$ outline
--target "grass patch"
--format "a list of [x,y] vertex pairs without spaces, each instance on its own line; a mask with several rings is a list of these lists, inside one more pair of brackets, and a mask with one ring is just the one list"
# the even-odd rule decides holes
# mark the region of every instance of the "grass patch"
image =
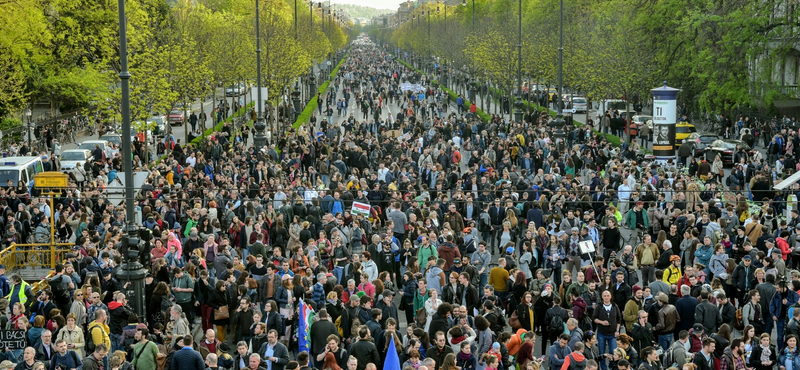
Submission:
[[[485,123],[491,121],[491,115],[485,112],[479,108],[476,103],[476,112],[478,117],[476,117]],[[455,92],[445,87],[438,83],[438,81],[431,79],[431,83],[435,84],[439,84],[440,88],[448,94],[453,101],[457,100],[458,96]],[[395,58],[398,62],[412,70],[417,71],[427,76],[427,74],[415,68],[409,64],[399,58]],[[463,98],[464,100],[464,106],[469,110],[471,103],[467,98]]]
[[[317,100],[316,96],[313,96],[309,102],[300,114],[295,122],[291,126],[292,129],[297,129],[301,125],[308,122],[315,109],[317,109],[319,103]],[[332,78],[333,80],[349,54],[346,54],[337,65],[331,73],[328,80],[323,83],[317,90],[320,94],[324,93],[330,85]]]
[[[601,132],[592,128],[592,131],[605,137],[608,142],[615,146],[619,146],[624,140],[619,137],[614,135],[601,133]],[[550,109],[528,101],[523,101],[523,107],[530,109],[540,110],[545,109],[551,116],[555,117],[557,114],[557,112]],[[496,88],[493,87],[489,87],[492,96],[501,96],[506,95]],[[577,121],[578,120],[573,120],[574,125],[580,127],[584,126],[587,124]]]

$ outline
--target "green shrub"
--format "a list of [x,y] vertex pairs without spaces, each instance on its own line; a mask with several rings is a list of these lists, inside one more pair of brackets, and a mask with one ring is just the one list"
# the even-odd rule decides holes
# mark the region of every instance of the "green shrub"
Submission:
[[[485,112],[479,108],[477,108],[477,114],[479,119],[483,122],[489,122],[491,119],[491,115]],[[458,96],[456,93],[449,89],[440,85],[437,80],[431,80],[431,83],[438,85],[450,96],[452,100],[456,100]],[[403,65],[411,69],[425,74],[404,61],[396,57],[396,60]],[[466,107],[470,107],[470,102],[464,97],[464,103]]]
[[[308,122],[310,118],[313,113],[317,108],[319,104],[315,95],[309,102],[300,114],[295,122],[291,126],[292,129],[296,129],[302,124]],[[337,65],[330,74],[329,79],[320,86],[317,91],[320,93],[324,93],[330,85],[332,79],[334,79],[344,62],[349,55],[348,53]]]
[[21,127],[23,124],[21,120],[14,118],[6,118],[1,121],[0,122],[0,130],[4,131],[7,130],[19,127]]
[[[557,112],[550,109],[528,101],[523,101],[524,107],[533,110],[537,110],[546,109],[548,113],[552,116],[556,116]],[[615,146],[620,146],[623,139],[614,135],[608,134],[604,134],[594,129],[591,130],[594,132],[603,135],[607,140],[610,143]],[[504,95],[504,93],[497,89],[493,87],[489,87],[491,93],[496,96],[500,95]],[[576,120],[573,120],[575,126],[581,127],[586,124]]]

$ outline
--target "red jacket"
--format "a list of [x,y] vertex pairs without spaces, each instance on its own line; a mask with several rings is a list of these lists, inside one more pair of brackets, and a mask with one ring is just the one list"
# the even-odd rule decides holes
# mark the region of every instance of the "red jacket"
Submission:
[[786,261],[791,252],[790,251],[789,244],[787,240],[781,237],[777,237],[779,238],[776,238],[776,243],[777,247],[781,250],[782,254],[782,258],[785,262]]

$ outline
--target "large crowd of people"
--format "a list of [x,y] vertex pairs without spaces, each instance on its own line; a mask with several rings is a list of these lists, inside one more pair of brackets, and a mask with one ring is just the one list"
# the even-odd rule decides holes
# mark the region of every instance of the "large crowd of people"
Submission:
[[[701,176],[671,164],[637,163],[629,145],[614,147],[604,136],[580,126],[554,127],[546,110],[527,111],[522,122],[509,122],[499,115],[483,123],[461,96],[451,96],[431,78],[404,65],[383,48],[362,37],[354,44],[311,121],[295,127],[263,148],[254,148],[251,128],[228,125],[196,145],[170,147],[168,157],[154,166],[135,200],[150,238],[144,297],[127,297],[131,283],[119,278],[125,207],[105,201],[103,185],[123,169],[119,154],[98,152],[89,173],[71,174],[72,185],[53,205],[21,187],[0,188],[4,245],[25,240],[40,228],[47,230],[53,212],[58,240],[76,244],[58,263],[46,289],[36,290],[0,265],[0,308],[8,312],[0,321],[5,330],[23,332],[27,346],[0,347],[0,369],[245,369],[394,370],[536,370],[545,365],[552,370],[800,370],[800,302],[800,215],[787,196],[798,191],[777,191],[771,186],[788,173],[739,152],[741,181],[725,184],[719,176]],[[144,299],[145,313],[136,313],[128,299]],[[788,146],[797,135],[789,135],[778,142]]]

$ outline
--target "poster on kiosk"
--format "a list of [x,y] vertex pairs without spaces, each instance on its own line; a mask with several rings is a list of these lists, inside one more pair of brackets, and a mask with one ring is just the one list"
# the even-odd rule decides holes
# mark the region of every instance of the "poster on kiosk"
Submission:
[[681,144],[676,142],[677,94],[680,90],[675,88],[669,87],[664,81],[664,86],[657,88],[651,90],[653,94],[653,154],[660,163],[664,163],[669,159],[675,157],[675,148]]

